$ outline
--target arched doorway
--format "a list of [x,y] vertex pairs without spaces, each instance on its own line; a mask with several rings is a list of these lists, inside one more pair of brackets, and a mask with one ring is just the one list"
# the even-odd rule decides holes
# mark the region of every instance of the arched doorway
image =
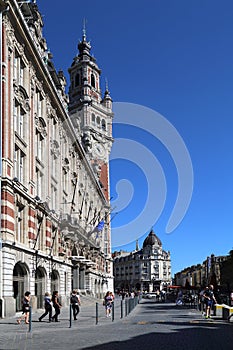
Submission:
[[55,290],[59,291],[59,274],[57,270],[53,270],[51,273],[51,294],[53,291],[57,291]]
[[43,308],[44,306],[44,298],[45,290],[46,274],[45,269],[42,267],[38,267],[36,271],[35,286],[35,295],[37,298],[37,308]]
[[22,309],[22,302],[24,295],[24,294],[28,288],[28,269],[25,263],[18,262],[15,266],[13,270],[13,289],[14,297],[16,300],[16,312],[21,311]]

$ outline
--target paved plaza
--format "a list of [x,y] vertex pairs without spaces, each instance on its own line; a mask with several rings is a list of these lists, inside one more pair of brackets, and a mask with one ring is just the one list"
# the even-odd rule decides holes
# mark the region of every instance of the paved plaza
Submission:
[[32,317],[32,328],[30,333],[28,330],[28,325],[23,324],[17,325],[15,318],[4,319],[0,320],[0,350],[65,350],[63,349],[76,350],[82,349],[91,350],[127,350],[131,349],[135,350],[142,349],[152,350],[153,349],[168,350],[172,349],[181,350],[222,350],[232,350],[233,346],[233,324],[222,320],[216,317],[207,320],[203,318],[200,312],[194,309],[190,308],[179,307],[171,303],[156,303],[155,301],[143,299],[126,317],[124,308],[122,317],[122,309],[120,304],[120,300],[116,300],[114,320],[105,316],[104,308],[99,302],[98,309],[98,321],[96,318],[96,303],[87,303],[81,307],[81,311],[77,321],[73,322],[70,328],[69,315],[69,309],[65,308],[62,310],[59,323],[48,323],[46,319],[43,323],[38,321],[39,313],[34,313]]

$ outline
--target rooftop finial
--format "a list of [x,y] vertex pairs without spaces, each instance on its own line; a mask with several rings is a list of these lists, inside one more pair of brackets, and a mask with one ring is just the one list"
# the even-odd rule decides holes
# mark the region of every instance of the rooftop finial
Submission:
[[86,20],[84,17],[83,22],[83,39],[82,37],[83,41],[86,41]]

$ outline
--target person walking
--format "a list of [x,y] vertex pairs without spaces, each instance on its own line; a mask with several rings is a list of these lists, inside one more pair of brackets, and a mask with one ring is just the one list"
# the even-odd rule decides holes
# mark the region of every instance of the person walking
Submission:
[[30,297],[31,293],[28,291],[26,291],[24,295],[24,296],[22,304],[22,308],[23,314],[19,319],[18,317],[17,322],[19,325],[24,318],[26,324],[29,324],[29,313],[30,307],[29,309]]
[[77,320],[77,315],[78,315],[80,310],[79,306],[81,306],[81,302],[80,297],[78,294],[77,290],[73,290],[70,298],[70,302],[72,306],[73,312],[73,316],[74,320]]
[[49,322],[53,321],[52,320],[52,309],[50,293],[46,292],[44,298],[44,305],[45,311],[39,318],[40,323],[44,317],[48,314],[49,314]]
[[60,309],[62,305],[61,304],[59,298],[58,291],[54,291],[52,297],[53,306],[55,310],[55,314],[52,317],[52,321],[59,322],[58,317],[60,313]]
[[211,313],[212,307],[214,303],[217,303],[216,299],[214,295],[214,289],[213,285],[209,285],[209,288],[206,288],[205,292],[203,294],[204,300],[205,298],[206,308],[206,318],[210,318],[211,317]]
[[104,302],[106,314],[106,317],[110,317],[111,315],[113,301],[114,297],[113,299],[113,294],[109,291],[108,290],[104,298]]

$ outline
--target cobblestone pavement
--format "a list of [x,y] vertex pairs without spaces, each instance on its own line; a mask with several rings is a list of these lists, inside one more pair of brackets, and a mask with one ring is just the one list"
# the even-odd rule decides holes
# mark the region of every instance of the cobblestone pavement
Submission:
[[199,311],[189,308],[178,307],[170,303],[161,304],[157,303],[152,300],[143,300],[125,318],[125,308],[123,318],[121,318],[121,312],[120,301],[116,300],[114,320],[105,317],[104,308],[100,303],[98,306],[99,321],[96,325],[96,304],[86,305],[82,306],[77,321],[73,322],[71,328],[69,320],[69,309],[65,307],[60,316],[60,323],[37,322],[40,314],[36,313],[32,315],[32,329],[29,333],[28,326],[24,324],[16,325],[16,318],[4,319],[0,320],[0,350],[62,350],[66,349],[73,350],[79,350],[83,349],[90,350],[136,350],[143,349],[150,350],[154,349],[165,350],[222,350],[233,350],[233,324],[214,317],[208,320],[204,319]]

